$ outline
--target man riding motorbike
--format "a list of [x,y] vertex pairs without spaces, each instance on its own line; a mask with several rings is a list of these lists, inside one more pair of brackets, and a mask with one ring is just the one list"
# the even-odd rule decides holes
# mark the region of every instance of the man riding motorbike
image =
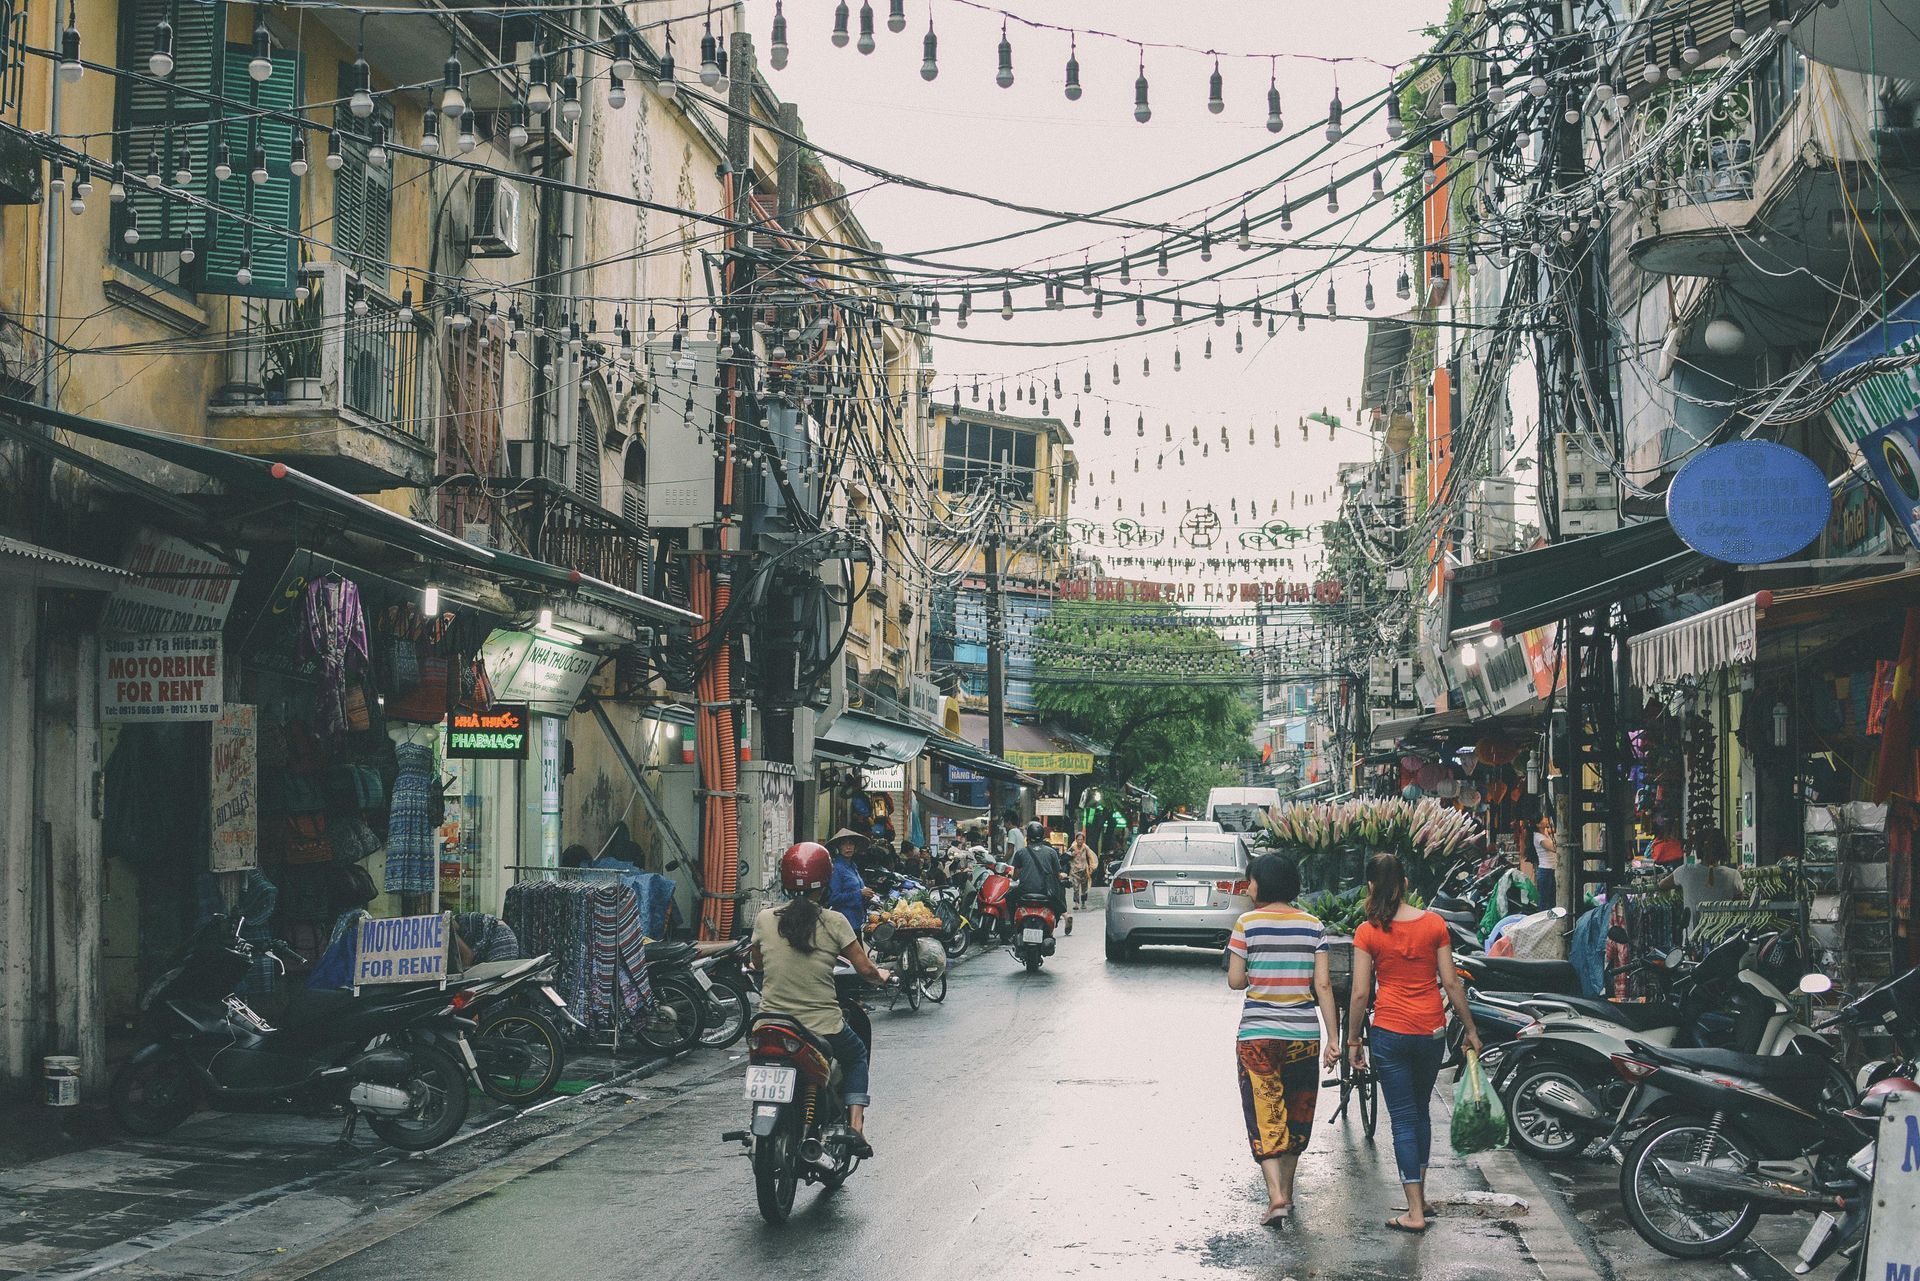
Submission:
[[874,1154],[864,1135],[864,1115],[869,1099],[869,1048],[846,1020],[833,977],[836,958],[844,958],[869,982],[885,986],[892,973],[875,965],[843,914],[822,907],[833,870],[831,854],[817,842],[801,842],[790,847],[780,859],[781,884],[792,897],[783,905],[761,909],[752,931],[754,963],[763,973],[761,1011],[790,1017],[830,1047],[841,1072],[841,1090],[854,1140],[852,1154],[867,1159]]
[[1025,845],[1013,855],[1013,863],[1016,898],[1032,895],[1046,898],[1057,917],[1066,917],[1065,874],[1061,867],[1058,853],[1046,839],[1044,825],[1036,820],[1027,824]]

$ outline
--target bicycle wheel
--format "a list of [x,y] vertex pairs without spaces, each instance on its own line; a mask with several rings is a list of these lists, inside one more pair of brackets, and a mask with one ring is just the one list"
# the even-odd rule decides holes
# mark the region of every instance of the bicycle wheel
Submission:
[[920,984],[922,995],[928,1001],[934,1003],[942,1003],[947,993],[948,978],[946,972],[943,970],[935,974],[923,975]]
[[899,968],[900,985],[905,994],[910,1011],[918,1011],[922,997],[917,947],[913,939],[908,939],[900,955]]
[[1360,1115],[1365,1137],[1371,1142],[1375,1136],[1379,1112],[1379,1082],[1376,1074],[1369,1068],[1356,1083],[1355,1087],[1359,1094]]

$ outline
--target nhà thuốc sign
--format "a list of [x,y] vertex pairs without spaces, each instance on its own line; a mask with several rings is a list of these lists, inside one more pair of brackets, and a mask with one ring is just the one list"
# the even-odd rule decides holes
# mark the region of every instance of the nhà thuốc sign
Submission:
[[530,711],[526,705],[495,705],[484,710],[451,712],[447,721],[447,757],[459,759],[526,759],[530,733]]
[[102,635],[99,692],[102,718],[121,720],[211,721],[220,715],[223,704],[222,636],[216,632],[178,632],[130,635]]

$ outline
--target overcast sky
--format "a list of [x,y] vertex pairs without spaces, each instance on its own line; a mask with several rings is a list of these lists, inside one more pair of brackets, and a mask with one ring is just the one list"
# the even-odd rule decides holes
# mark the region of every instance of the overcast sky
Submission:
[[[1438,0],[1368,0],[1327,6],[1257,0],[1025,0],[1011,12],[1067,27],[1082,24],[1137,40],[1220,49],[1226,108],[1218,117],[1205,110],[1212,58],[1175,49],[1146,49],[1153,118],[1143,125],[1131,118],[1138,54],[1132,45],[1088,34],[1076,41],[1085,96],[1071,103],[1062,94],[1068,35],[1009,24],[1016,83],[1005,90],[994,84],[1000,16],[953,0],[907,0],[907,30],[886,31],[887,0],[876,0],[878,49],[869,55],[831,45],[832,5],[825,0],[787,0],[791,61],[784,71],[765,67],[773,0],[748,0],[746,11],[766,75],[779,95],[797,104],[814,142],[912,177],[1044,208],[1083,212],[1149,193],[1267,147],[1268,62],[1232,55],[1259,52],[1354,60],[1337,64],[1284,55],[1274,65],[1288,134],[1323,121],[1336,79],[1346,104],[1379,92],[1390,72],[1429,43],[1421,28],[1445,17]],[[1340,462],[1370,456],[1366,434],[1316,425],[1303,443],[1297,420],[1325,408],[1352,425],[1365,327],[1359,319],[1325,320],[1325,281],[1305,291],[1307,331],[1282,324],[1273,340],[1246,323],[1244,355],[1233,354],[1235,323],[1191,325],[1178,336],[1182,372],[1173,371],[1174,335],[1137,336],[1131,302],[1114,297],[1098,322],[1087,311],[1023,314],[1002,322],[997,295],[976,294],[973,324],[959,336],[949,304],[933,348],[943,402],[957,377],[964,386],[1008,374],[1050,384],[1056,366],[1067,397],[1051,411],[1070,422],[1077,401],[1084,419],[1075,439],[1083,470],[1074,515],[1105,522],[1117,514],[1172,528],[1189,501],[1215,505],[1232,540],[1235,501],[1245,529],[1247,504],[1303,525],[1332,515],[1324,497]],[[917,253],[1037,226],[1046,220],[957,197],[885,185],[853,197],[863,225],[891,252]],[[1325,144],[1320,129],[1227,174],[1127,211],[1143,222],[1180,222],[1207,208],[1230,207]],[[940,256],[985,268],[1075,266],[1084,250],[1113,255],[1124,235],[1116,228],[1079,225]],[[1289,189],[1293,200],[1326,182],[1328,162],[1344,173],[1366,170],[1387,141],[1378,116],[1356,126]],[[1359,316],[1368,260],[1381,316],[1401,306],[1393,295],[1400,258],[1365,254],[1334,274],[1342,316]],[[1320,266],[1326,250],[1292,249],[1229,277],[1228,300]],[[1167,279],[1136,269],[1133,281],[1158,287],[1247,258],[1225,238],[1209,264],[1176,261]],[[1055,350],[962,344],[956,336],[1036,342],[1097,338],[1094,346]],[[928,84],[918,75],[930,4],[939,42],[939,78]],[[1391,217],[1385,202],[1330,234],[1360,240]],[[1322,196],[1295,216],[1294,239],[1329,220]],[[1342,190],[1343,212],[1365,202],[1366,179]],[[1188,315],[1214,304],[1216,286],[1204,285],[1190,298]],[[871,186],[872,178],[835,166],[850,191]],[[1008,412],[1030,411],[1008,382]],[[1085,368],[1093,371],[1093,394],[1080,393]],[[1114,435],[1102,436],[1102,415],[1112,412]],[[1149,309],[1153,325],[1170,319],[1165,308]],[[1038,290],[1015,301],[1038,306]],[[1207,456],[1192,442],[1197,425]]]

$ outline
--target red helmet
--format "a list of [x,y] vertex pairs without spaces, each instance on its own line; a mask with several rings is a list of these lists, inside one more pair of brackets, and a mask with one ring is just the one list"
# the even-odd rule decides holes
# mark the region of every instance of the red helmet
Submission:
[[780,872],[782,885],[789,893],[801,893],[826,887],[831,876],[832,868],[831,854],[823,845],[811,841],[794,844],[780,858]]

